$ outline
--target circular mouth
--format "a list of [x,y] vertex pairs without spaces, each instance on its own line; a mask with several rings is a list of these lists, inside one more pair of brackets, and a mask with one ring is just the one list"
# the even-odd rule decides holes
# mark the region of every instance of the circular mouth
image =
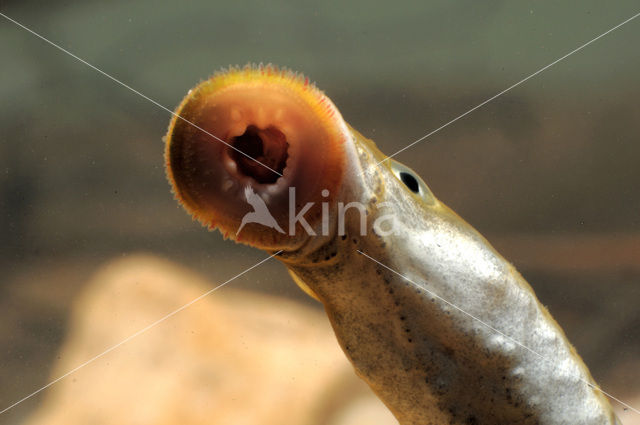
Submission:
[[282,176],[287,163],[289,145],[284,134],[276,128],[272,126],[265,129],[260,129],[253,125],[249,125],[243,134],[232,138],[231,144],[233,148],[230,156],[236,163],[239,171],[243,174],[254,179],[259,183],[266,184],[271,184],[276,182],[278,178]]
[[[348,129],[336,108],[326,96],[302,77],[269,67],[234,70],[215,76],[192,89],[177,108],[168,130],[166,146],[167,174],[177,198],[192,215],[209,228],[218,228],[224,235],[241,242],[260,247],[291,249],[307,240],[310,235],[306,230],[320,225],[323,212],[321,202],[335,203],[346,168],[345,144],[349,138]],[[330,198],[323,194],[325,189],[331,193]],[[265,213],[265,207],[271,219]]]

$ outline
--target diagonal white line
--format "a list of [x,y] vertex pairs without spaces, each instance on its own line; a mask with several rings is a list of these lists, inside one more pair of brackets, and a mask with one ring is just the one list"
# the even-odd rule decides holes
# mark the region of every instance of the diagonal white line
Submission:
[[231,145],[203,128],[177,114],[168,108],[140,92],[116,78],[79,57],[55,43],[6,15],[0,12],[0,16],[1,16],[34,35],[57,49],[63,52],[115,82],[152,103],[162,109],[168,112],[172,115],[206,134],[246,157],[252,160],[281,177],[282,177],[282,174]]
[[202,299],[239,277],[264,263],[282,252],[282,250],[280,250],[250,267],[219,285],[215,287],[159,319],[143,328],[116,344],[60,376],[37,390],[17,401],[11,405],[0,411],[0,415],[34,396],[63,379],[74,373],[85,366],[104,356],[114,350],[131,340],[144,333]]
[[[357,252],[374,262],[402,278],[413,285],[418,289],[422,290],[434,297],[440,300],[480,323],[489,329],[508,339],[512,342],[532,353],[539,357],[542,360],[550,362],[550,360],[541,354],[530,348],[504,333],[475,316],[469,313],[430,290],[422,286],[400,273],[384,264],[360,250],[357,250]],[[605,391],[595,384],[580,378],[580,380],[592,388],[604,394],[634,412],[640,414],[640,410],[636,409]]]
[[631,21],[640,16],[640,12],[631,17],[573,50],[533,73],[510,86],[467,111],[434,130],[423,136],[389,156],[375,164],[375,167],[395,156],[408,149],[427,138],[464,117],[504,94],[546,70],[561,61],[579,51],[603,37],[621,27]]

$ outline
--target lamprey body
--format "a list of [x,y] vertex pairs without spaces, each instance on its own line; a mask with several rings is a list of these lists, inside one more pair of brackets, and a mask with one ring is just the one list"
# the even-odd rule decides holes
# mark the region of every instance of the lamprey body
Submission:
[[[347,125],[332,102],[304,77],[271,66],[247,67],[214,75],[191,90],[177,109],[166,139],[167,172],[176,197],[191,214],[209,228],[217,228],[226,236],[271,253],[282,250],[278,258],[286,265],[297,284],[323,304],[341,347],[361,378],[365,380],[403,425],[446,424],[618,424],[611,408],[567,338],[518,272],[474,229],[439,200],[413,171],[382,154],[371,141]],[[265,209],[275,221],[262,220]],[[242,220],[248,213],[257,220]]]

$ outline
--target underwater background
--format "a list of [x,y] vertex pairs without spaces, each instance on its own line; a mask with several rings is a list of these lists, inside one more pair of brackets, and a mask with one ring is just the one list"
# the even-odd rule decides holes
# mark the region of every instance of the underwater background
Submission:
[[[268,62],[304,73],[335,102],[346,121],[390,155],[639,12],[636,1],[511,2],[507,1],[351,2],[245,2],[59,1],[46,4],[29,1],[0,1],[0,11],[172,110],[193,85],[225,66]],[[640,401],[640,84],[640,18],[621,27],[395,157],[421,175],[436,196],[479,230],[525,277],[569,337],[602,388],[624,400]],[[193,222],[174,200],[164,173],[163,140],[171,116],[166,112],[0,16],[0,344],[0,410],[46,384],[68,328],[70,307],[96,269],[106,261],[140,252],[152,253],[189,267],[214,282],[223,282],[265,257],[262,252],[228,241]],[[281,265],[274,261],[235,280],[230,286],[287,297],[320,308],[294,285]],[[39,403],[39,394],[0,416],[0,424],[20,424]]]

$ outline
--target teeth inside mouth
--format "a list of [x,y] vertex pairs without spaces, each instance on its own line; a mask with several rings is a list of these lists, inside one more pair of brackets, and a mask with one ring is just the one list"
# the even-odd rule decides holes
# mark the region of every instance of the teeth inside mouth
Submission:
[[284,133],[272,126],[265,129],[260,129],[253,125],[249,125],[241,136],[232,137],[231,144],[236,149],[231,150],[230,155],[237,165],[239,172],[254,179],[258,182],[264,184],[272,184],[282,175],[285,168],[288,157],[288,150],[289,146]]

